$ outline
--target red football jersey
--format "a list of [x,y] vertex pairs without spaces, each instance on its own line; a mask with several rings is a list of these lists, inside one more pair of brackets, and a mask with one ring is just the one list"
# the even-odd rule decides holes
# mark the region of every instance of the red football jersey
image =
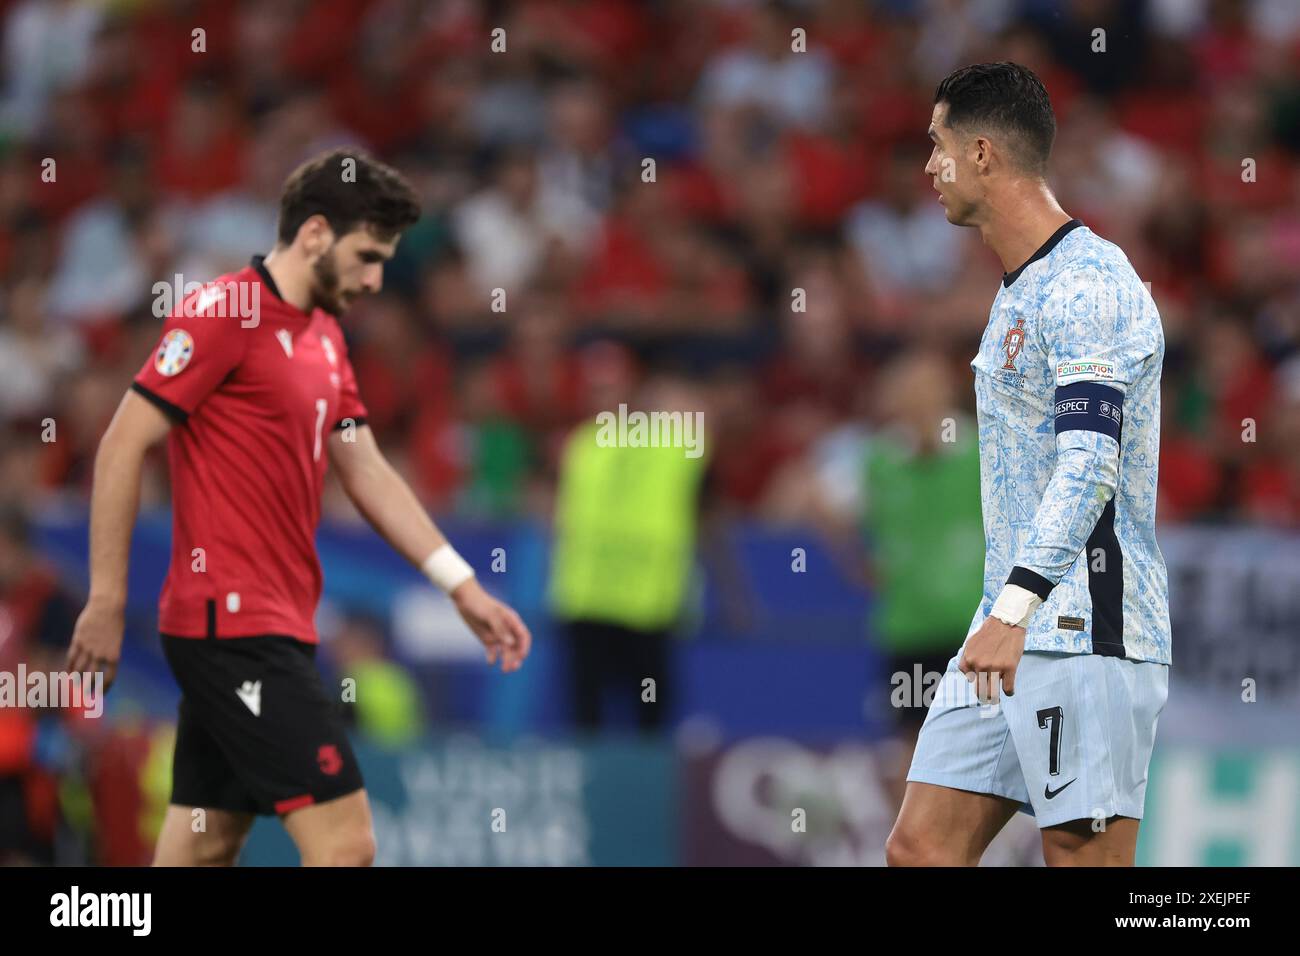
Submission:
[[169,414],[176,423],[169,436],[168,453],[173,491],[172,558],[160,601],[160,631],[174,636],[223,638],[271,634],[317,643],[314,618],[323,577],[315,547],[330,430],[364,422],[365,414],[337,320],[318,308],[309,315],[283,300],[258,256],[248,268],[219,278],[188,297],[165,322],[160,343],[135,378],[132,388]]

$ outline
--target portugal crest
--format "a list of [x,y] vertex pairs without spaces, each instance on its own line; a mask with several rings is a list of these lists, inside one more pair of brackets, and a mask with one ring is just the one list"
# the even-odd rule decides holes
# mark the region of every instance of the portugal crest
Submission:
[[1023,318],[1017,318],[1015,326],[1009,329],[1004,340],[1004,347],[1007,357],[1007,362],[1001,367],[1005,370],[1016,371],[1014,364],[1014,359],[1022,351],[1025,335]]

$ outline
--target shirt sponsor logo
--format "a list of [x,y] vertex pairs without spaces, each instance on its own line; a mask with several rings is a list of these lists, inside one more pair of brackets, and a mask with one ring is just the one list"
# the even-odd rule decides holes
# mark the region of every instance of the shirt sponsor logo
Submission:
[[194,341],[191,335],[183,329],[173,329],[164,336],[155,356],[155,368],[163,376],[171,377],[182,371],[190,363],[194,350]]
[[1115,376],[1114,363],[1090,359],[1080,359],[1067,361],[1059,363],[1056,368],[1056,378],[1058,386],[1078,381],[1114,380]]

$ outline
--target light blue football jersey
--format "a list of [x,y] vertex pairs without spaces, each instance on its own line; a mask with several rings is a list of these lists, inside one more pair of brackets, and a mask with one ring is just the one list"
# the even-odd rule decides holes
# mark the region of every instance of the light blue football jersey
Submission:
[[1028,588],[1045,600],[1028,623],[1026,650],[1100,654],[1167,664],[1171,662],[1167,572],[1155,535],[1163,332],[1156,305],[1122,250],[1075,220],[1065,224],[1022,268],[1004,277],[974,361],[981,464],[981,491],[986,543],[984,594],[969,633],[980,627],[1006,582]]

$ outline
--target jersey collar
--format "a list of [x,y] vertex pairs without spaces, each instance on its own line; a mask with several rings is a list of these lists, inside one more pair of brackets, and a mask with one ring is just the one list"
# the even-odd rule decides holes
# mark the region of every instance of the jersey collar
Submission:
[[274,296],[284,302],[283,297],[278,288],[273,278],[264,264],[265,256],[259,254],[252,257],[250,264],[252,268],[256,271],[261,281]]
[[1016,281],[1024,270],[1033,263],[1047,256],[1064,237],[1068,233],[1074,229],[1085,224],[1077,218],[1073,218],[1064,224],[1025,262],[1011,273],[1004,273],[1002,280],[1003,287],[1007,288]]
[[305,313],[285,300],[269,271],[265,265],[265,256],[259,254],[252,257],[249,266],[254,269],[260,281],[264,286],[275,298],[280,308],[305,321],[310,321],[312,317],[310,313]]

